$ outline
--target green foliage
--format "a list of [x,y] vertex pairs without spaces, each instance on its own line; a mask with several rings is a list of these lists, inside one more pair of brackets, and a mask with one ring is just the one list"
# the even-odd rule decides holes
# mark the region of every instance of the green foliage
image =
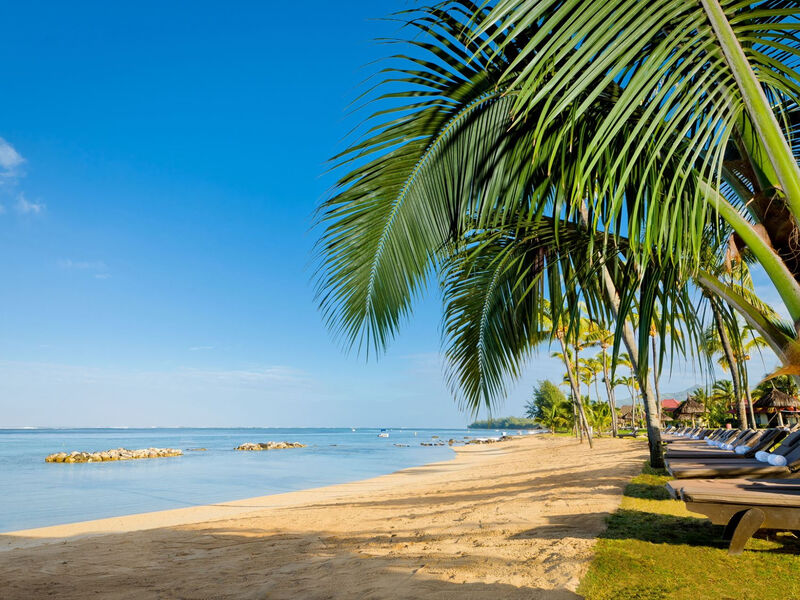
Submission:
[[728,556],[725,543],[721,540],[722,528],[687,511],[683,502],[671,500],[663,485],[670,479],[664,471],[645,467],[643,474],[634,478],[626,488],[620,508],[608,518],[608,527],[595,547],[595,554],[587,574],[577,591],[588,600],[645,600],[662,598],[666,600],[777,600],[800,597],[800,580],[795,576],[800,564],[800,542],[790,534],[780,534],[771,540],[755,539],[748,542],[748,551],[738,556]]
[[534,419],[512,417],[500,418],[472,422],[467,428],[474,429],[531,429],[539,427],[537,423]]
[[585,407],[587,419],[590,425],[599,436],[603,431],[608,431],[611,427],[611,414],[609,405],[606,402],[596,402],[586,403]]
[[[403,13],[410,33],[364,97],[371,113],[350,147],[333,160],[341,175],[319,212],[317,293],[326,321],[347,347],[368,353],[383,352],[434,276],[444,299],[443,335],[449,382],[461,405],[474,413],[501,400],[537,345],[558,338],[570,346],[578,344],[581,318],[588,316],[598,323],[625,323],[635,312],[638,325],[637,377],[647,378],[652,325],[663,347],[669,337],[672,350],[685,353],[699,333],[688,279],[699,274],[701,249],[712,246],[719,251],[729,232],[719,215],[742,236],[753,233],[752,221],[740,214],[762,197],[772,201],[774,183],[763,195],[740,166],[764,153],[741,156],[747,141],[732,137],[752,130],[741,88],[700,3],[674,0],[645,5],[638,0],[554,2],[539,0],[497,0],[487,3],[452,0]],[[734,36],[740,36],[771,103],[788,128],[794,127],[800,88],[794,71],[798,7],[784,2],[753,5],[724,1]],[[703,271],[701,283],[746,313],[773,345],[795,336],[793,329],[773,323],[729,283]],[[797,283],[780,270],[765,266],[791,312]],[[744,239],[762,263],[778,256],[758,235]],[[585,365],[578,377],[588,385],[596,375],[595,367]],[[618,325],[610,354],[613,364],[622,344]],[[674,322],[687,335],[686,343],[667,334]]]
[[535,420],[543,426],[555,432],[561,429],[568,429],[572,427],[574,421],[574,417],[572,404],[557,385],[546,379],[541,381],[534,390],[532,398],[526,405],[526,416]]
[[707,412],[704,416],[709,426],[714,427],[718,427],[722,426],[733,418],[733,413],[729,412],[731,409],[735,410],[737,401],[734,391],[732,380],[718,380],[713,385],[711,395],[706,398],[705,403]]
[[[368,353],[384,351],[434,272],[444,292],[444,333],[450,385],[465,407],[474,412],[504,396],[509,380],[517,376],[533,347],[554,335],[544,322],[546,316],[562,329],[570,345],[583,307],[597,320],[606,322],[612,311],[603,302],[605,291],[598,276],[598,256],[618,288],[640,289],[641,274],[624,259],[629,247],[624,237],[585,227],[579,215],[581,198],[594,198],[597,187],[593,181],[573,190],[581,174],[612,172],[622,156],[614,152],[595,158],[586,153],[584,132],[594,131],[620,98],[616,84],[606,82],[590,92],[564,99],[582,107],[580,119],[564,112],[543,131],[512,126],[516,91],[507,72],[516,58],[512,50],[491,56],[476,50],[485,43],[519,43],[541,31],[534,21],[527,30],[476,29],[488,12],[471,2],[456,0],[406,16],[416,36],[408,44],[415,52],[396,57],[369,99],[379,103],[364,125],[366,134],[334,160],[343,172],[333,192],[320,209],[318,223],[324,230],[318,245],[317,295],[327,322],[347,345]],[[665,262],[647,268],[647,303],[665,305],[662,314],[671,314],[674,303],[690,302],[677,280],[682,266]],[[609,191],[597,216],[612,208],[614,192]],[[625,291],[620,309],[623,319],[633,304]],[[631,131],[621,126],[611,137],[623,143]],[[691,207],[675,203],[673,215],[690,214]],[[643,169],[632,156],[631,169]],[[669,157],[660,163],[670,170]]]
[[774,388],[792,396],[798,396],[798,387],[796,382],[792,376],[786,375],[782,375],[765,381],[759,384],[753,391],[752,395],[755,400],[759,399],[766,392]]

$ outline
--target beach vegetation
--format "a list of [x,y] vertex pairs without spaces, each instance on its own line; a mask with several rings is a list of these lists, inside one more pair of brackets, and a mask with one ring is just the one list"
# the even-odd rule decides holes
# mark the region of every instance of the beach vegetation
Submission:
[[505,417],[503,418],[493,418],[485,420],[479,420],[473,422],[467,427],[471,429],[496,429],[500,430],[507,429],[511,430],[518,429],[536,429],[540,427],[539,422],[535,419],[515,417]]
[[539,382],[533,393],[531,400],[526,405],[526,416],[534,420],[554,433],[561,431],[569,431],[574,427],[575,421],[574,403],[570,402],[560,388],[549,380],[545,379]]

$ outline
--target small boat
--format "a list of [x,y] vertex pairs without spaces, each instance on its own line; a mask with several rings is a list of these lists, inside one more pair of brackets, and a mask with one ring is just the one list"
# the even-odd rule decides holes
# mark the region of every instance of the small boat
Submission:
[[351,428],[351,431],[354,432],[357,430],[355,428]]
[[387,429],[381,429],[380,433],[378,435],[379,438],[387,438],[389,437],[389,433],[385,430]]

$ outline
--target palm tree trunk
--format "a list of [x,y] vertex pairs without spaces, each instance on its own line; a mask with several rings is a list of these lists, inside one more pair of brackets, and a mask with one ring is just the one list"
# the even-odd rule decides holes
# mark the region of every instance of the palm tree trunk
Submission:
[[660,369],[659,368],[659,360],[656,349],[655,336],[651,336],[652,360],[653,367],[652,372],[653,384],[656,401],[659,411],[659,427],[661,424],[661,418],[662,406],[658,381]]
[[[653,468],[664,468],[664,452],[662,444],[660,425],[660,410],[649,382],[649,377],[639,375],[637,352],[638,348],[634,334],[630,325],[627,321],[622,324],[622,339],[629,354],[637,378],[644,393],[650,463]],[[605,291],[615,319],[619,320],[620,299],[618,291],[607,267],[603,264],[601,270]],[[589,227],[589,217],[587,203],[583,200],[580,205],[580,217],[584,226]]]
[[602,347],[602,361],[604,377],[606,388],[609,407],[611,411],[611,416],[612,436],[617,438],[618,432],[618,428],[614,392],[610,380],[610,376],[608,368],[606,348]]
[[744,398],[741,394],[739,372],[727,332],[719,312],[719,307],[715,299],[711,298],[710,304],[716,326],[720,339],[724,354],[728,363],[734,389],[734,395],[737,400],[739,420],[742,428],[747,428],[748,422]]
[[[663,468],[665,464],[661,437],[659,411],[649,377],[639,375],[637,352],[638,348],[633,330],[629,323],[625,322],[622,326],[622,339],[628,351],[633,368],[644,395],[644,405],[647,427],[650,463],[653,468]],[[615,285],[605,265],[602,270],[606,290],[615,318],[618,318],[620,302]]]
[[753,429],[757,429],[758,427],[757,421],[754,412],[751,392],[749,384],[749,378],[746,359],[739,363],[739,367],[748,407],[750,419]]
[[558,337],[567,370],[568,377],[572,391],[574,406],[576,414],[576,425],[581,434],[582,439],[584,428],[591,449],[592,445],[592,438],[588,427],[588,423],[585,416],[580,396],[580,389],[575,375],[573,366],[570,360],[563,337],[559,335]]

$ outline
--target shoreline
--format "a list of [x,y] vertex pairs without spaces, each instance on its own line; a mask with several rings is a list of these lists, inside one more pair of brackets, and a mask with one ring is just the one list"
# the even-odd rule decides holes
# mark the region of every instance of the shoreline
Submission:
[[307,501],[307,496],[313,494],[316,499],[335,500],[368,487],[380,492],[383,485],[392,486],[394,481],[380,481],[395,476],[414,475],[419,469],[436,468],[458,461],[460,450],[471,446],[451,447],[453,455],[449,460],[432,462],[402,469],[374,477],[319,487],[306,488],[289,492],[282,492],[234,500],[170,509],[143,512],[12,531],[0,533],[0,553],[13,550],[91,537],[151,530],[163,527],[174,527],[205,522],[212,522],[245,515],[262,510],[283,508]]
[[639,470],[646,456],[645,445],[627,440],[598,439],[593,451],[569,438],[527,437],[502,443],[459,447],[454,458],[355,482],[230,502],[0,534],[0,574],[8,599],[56,595],[61,598],[105,597],[256,598],[395,598],[399,597],[482,598],[491,593],[504,598],[576,598],[574,591],[587,568],[597,536],[605,529],[605,516],[618,507],[625,483]]

